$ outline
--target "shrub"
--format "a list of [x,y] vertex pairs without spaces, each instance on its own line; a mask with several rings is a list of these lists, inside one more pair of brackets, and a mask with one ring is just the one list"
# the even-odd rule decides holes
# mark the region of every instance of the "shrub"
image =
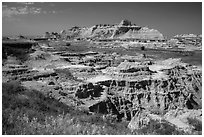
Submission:
[[141,50],[145,50],[145,47],[143,46],[142,45]]
[[66,45],[66,46],[70,46],[71,44],[67,42]]
[[189,124],[193,126],[195,131],[202,131],[202,121],[197,120],[199,119],[191,118],[187,118]]

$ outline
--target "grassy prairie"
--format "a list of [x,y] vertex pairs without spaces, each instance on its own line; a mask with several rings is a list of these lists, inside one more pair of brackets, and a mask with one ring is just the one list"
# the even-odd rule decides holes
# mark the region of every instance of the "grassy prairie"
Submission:
[[108,48],[103,49],[95,48],[95,47],[90,50],[102,52],[111,53],[115,52],[120,54],[123,55],[128,54],[126,55],[131,55],[133,56],[137,54],[135,53],[146,54],[147,57],[151,57],[155,59],[160,59],[177,58],[181,58],[183,62],[188,63],[194,65],[202,65],[202,51],[193,51],[189,52],[189,54],[184,53],[176,51],[171,51],[162,49],[149,49],[141,50],[141,48],[126,49],[122,48],[118,48],[114,49]]
[[136,55],[137,53],[146,54],[147,58],[148,56],[156,59],[160,59],[177,58],[181,58],[183,62],[188,63],[194,65],[202,65],[202,51],[192,51],[187,53],[183,52],[179,52],[179,50],[177,49],[170,50],[166,49],[150,49],[146,48],[145,50],[140,50],[142,49],[138,47],[130,49],[120,48],[113,49],[111,48],[98,48],[97,46],[85,41],[81,41],[77,42],[70,42],[70,46],[64,46],[63,47],[63,43],[59,45],[62,45],[57,47],[55,46],[57,50],[73,52],[77,53],[90,51],[102,52],[111,53],[115,52],[120,54],[123,55],[127,54],[128,55]]
[[89,51],[88,44],[90,42],[83,41],[77,42],[69,41],[71,42],[59,41],[58,42],[52,41],[54,42],[50,42],[49,45],[49,46],[54,47],[56,51],[66,51],[76,53],[84,52]]

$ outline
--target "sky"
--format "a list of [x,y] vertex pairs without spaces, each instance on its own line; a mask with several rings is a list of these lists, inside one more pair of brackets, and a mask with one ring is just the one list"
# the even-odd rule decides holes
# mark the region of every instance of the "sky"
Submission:
[[59,32],[64,29],[68,29],[74,26],[82,26],[90,27],[97,24],[113,24],[120,23],[122,19],[126,19],[139,26],[147,26],[150,28],[156,29],[161,32],[164,36],[169,37],[179,34],[202,34],[202,2],[179,2],[163,2],[165,3],[155,2],[152,3],[148,2],[105,2],[75,2],[77,3],[69,2],[39,2],[35,3],[31,2],[2,2],[2,35],[42,35],[46,32]]

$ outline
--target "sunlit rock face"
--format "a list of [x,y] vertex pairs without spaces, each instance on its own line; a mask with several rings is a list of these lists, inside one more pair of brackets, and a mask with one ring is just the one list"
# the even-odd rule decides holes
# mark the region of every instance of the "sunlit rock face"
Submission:
[[131,22],[125,19],[126,20],[122,20],[119,25],[120,26],[131,26]]
[[95,86],[91,86],[92,84],[88,83],[83,85],[79,87],[75,95],[79,98],[83,98],[96,97],[96,93],[100,99],[100,100],[89,107],[90,111],[100,113],[117,115],[118,119],[123,118],[130,120],[138,113],[138,109],[141,108],[150,113],[161,114],[167,112],[171,110],[182,109],[189,109],[189,110],[202,108],[201,89],[202,85],[201,78],[202,75],[200,71],[192,71],[192,68],[188,64],[180,62],[182,60],[176,59],[168,59],[163,61],[158,61],[154,64],[142,64],[134,62],[122,62],[112,71],[104,71],[104,74],[88,80],[88,82],[93,82]]
[[74,27],[68,30],[67,33],[67,37],[70,38],[75,38],[79,37],[84,38],[105,39],[116,39],[114,38],[121,39],[151,39],[162,40],[164,39],[163,34],[161,34],[158,30],[147,28],[149,27],[144,27],[138,26],[134,24],[127,20],[123,20],[117,25],[118,24],[114,25],[105,24],[95,25],[91,27],[84,27],[82,28],[78,27]]

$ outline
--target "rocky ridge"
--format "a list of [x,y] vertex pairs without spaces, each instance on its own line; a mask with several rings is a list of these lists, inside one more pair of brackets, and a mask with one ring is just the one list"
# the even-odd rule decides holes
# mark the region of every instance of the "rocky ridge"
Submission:
[[[153,29],[149,29],[148,27],[142,27],[134,25],[132,25],[130,21],[126,20],[122,20],[118,25],[113,25],[105,24],[95,25],[89,28],[87,27],[83,27],[83,28],[75,26],[68,30],[62,30],[60,33],[61,36],[66,39],[81,38],[101,39],[128,39],[156,39],[163,40],[164,38],[162,34],[157,30]],[[47,35],[46,33],[46,37],[49,37],[48,33]]]

